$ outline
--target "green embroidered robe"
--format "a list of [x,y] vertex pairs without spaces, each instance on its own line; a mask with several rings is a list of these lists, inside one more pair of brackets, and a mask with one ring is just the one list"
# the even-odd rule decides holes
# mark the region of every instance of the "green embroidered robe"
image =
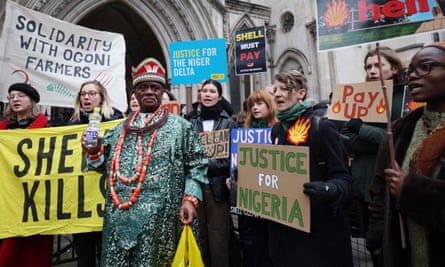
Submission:
[[[184,194],[191,194],[202,200],[201,184],[207,171],[208,159],[196,133],[189,122],[174,114],[168,114],[168,120],[157,132],[147,173],[138,201],[128,210],[120,210],[113,205],[108,188],[106,195],[106,203],[104,219],[101,266],[170,266],[178,243],[182,226],[179,217],[179,211]],[[137,134],[128,132],[121,151],[120,172],[126,177],[131,177],[137,162]],[[123,129],[123,123],[104,135],[103,143],[105,148],[106,166],[110,166],[111,160],[116,143]],[[132,184],[127,185],[115,179],[115,188],[121,203],[128,201],[132,191],[137,186],[137,181]],[[143,139],[144,159],[152,133],[143,133]],[[134,124],[142,122],[141,114]],[[108,167],[105,180],[108,181]]]

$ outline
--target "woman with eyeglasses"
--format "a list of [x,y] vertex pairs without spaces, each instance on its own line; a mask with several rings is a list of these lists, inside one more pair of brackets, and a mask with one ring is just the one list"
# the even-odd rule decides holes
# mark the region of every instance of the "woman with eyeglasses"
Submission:
[[[102,121],[109,121],[123,118],[123,114],[118,110],[112,107],[111,102],[106,89],[98,80],[91,80],[83,83],[75,100],[74,108],[75,110],[71,118],[70,124],[87,124],[88,120],[89,114],[92,113],[95,107],[101,107]],[[100,259],[101,252],[102,232],[91,232],[87,233],[83,233],[73,234],[73,245],[77,254],[77,267],[83,267],[96,266],[96,262]]]
[[[48,118],[43,114],[38,112],[37,104],[40,100],[40,96],[37,90],[29,84],[23,83],[17,83],[10,86],[8,90],[8,106],[5,112],[5,119],[0,122],[0,130],[26,129],[43,128],[47,126],[48,122]],[[49,235],[34,235],[26,237],[13,237],[0,240],[0,266],[28,267],[26,266],[47,267],[51,266],[53,241],[53,236]]]
[[95,107],[101,107],[101,113],[103,117],[102,121],[109,121],[118,119],[123,118],[123,114],[118,110],[112,107],[111,102],[106,89],[98,80],[94,80],[84,82],[81,86],[78,94],[75,100],[74,107],[74,112],[71,118],[71,124],[87,124],[89,114],[93,111]]
[[389,154],[388,142],[383,142],[379,149],[374,178],[371,185],[371,191],[374,196],[369,207],[370,215],[369,230],[367,238],[367,246],[373,250],[380,250],[380,266],[402,267],[421,266],[445,266],[445,255],[442,248],[445,237],[445,170],[445,42],[438,42],[424,47],[413,56],[408,71],[408,85],[412,99],[419,102],[426,102],[425,106],[417,109],[401,119],[394,122],[392,128],[395,159],[392,163]]

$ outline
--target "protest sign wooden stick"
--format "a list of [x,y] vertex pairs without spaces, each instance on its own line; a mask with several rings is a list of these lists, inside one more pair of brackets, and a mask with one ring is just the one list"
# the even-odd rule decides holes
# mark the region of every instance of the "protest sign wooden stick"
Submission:
[[[389,154],[391,167],[395,169],[398,166],[395,166],[395,153],[393,135],[392,130],[391,117],[391,113],[389,109],[389,105],[386,87],[384,79],[383,80],[381,61],[381,56],[379,43],[377,41],[376,46],[378,64],[381,87],[383,94],[386,107],[387,125],[387,132],[388,152]],[[401,244],[402,248],[406,248],[406,240],[404,226],[400,212],[398,212],[399,225],[400,225]],[[386,195],[386,203],[385,211],[387,214],[386,218],[389,218],[389,212],[391,196],[390,195],[390,188],[387,184],[385,193]],[[388,230],[389,228],[384,227]]]

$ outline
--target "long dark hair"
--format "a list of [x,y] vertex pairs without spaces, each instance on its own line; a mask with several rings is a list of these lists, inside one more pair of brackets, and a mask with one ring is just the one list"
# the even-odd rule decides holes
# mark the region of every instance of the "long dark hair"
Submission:
[[207,79],[209,80],[204,81],[201,87],[202,89],[205,85],[210,84],[212,84],[217,88],[219,96],[222,96],[222,87],[221,83],[218,82],[218,81],[211,79]]

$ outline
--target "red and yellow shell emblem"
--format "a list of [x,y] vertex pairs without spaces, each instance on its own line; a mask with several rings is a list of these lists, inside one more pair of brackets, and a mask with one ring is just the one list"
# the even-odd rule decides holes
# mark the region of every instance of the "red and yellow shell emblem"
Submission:
[[296,122],[290,127],[289,128],[287,134],[287,140],[291,143],[295,145],[299,145],[299,144],[307,142],[309,134],[309,130],[311,126],[311,119],[309,118],[301,117],[296,120]]

